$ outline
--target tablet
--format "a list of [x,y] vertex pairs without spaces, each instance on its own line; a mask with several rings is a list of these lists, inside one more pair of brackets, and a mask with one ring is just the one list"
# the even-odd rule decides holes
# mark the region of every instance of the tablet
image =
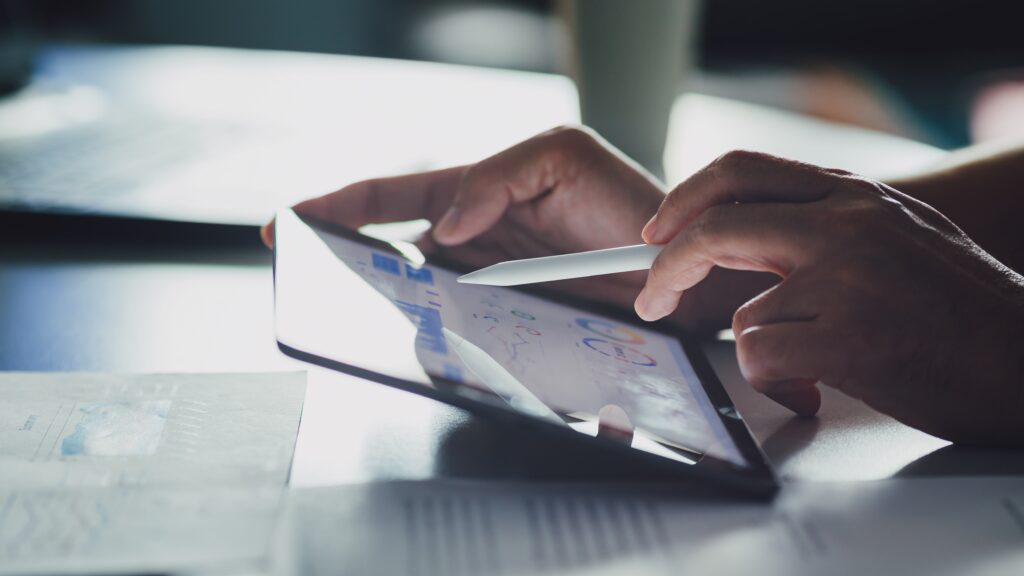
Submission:
[[281,350],[290,356],[458,406],[486,416],[515,420],[551,434],[601,446],[627,459],[638,458],[753,495],[769,496],[778,489],[773,471],[697,345],[666,326],[645,324],[630,313],[526,289],[457,284],[456,278],[463,271],[397,243],[387,243],[285,210],[276,218],[274,263],[276,336]]

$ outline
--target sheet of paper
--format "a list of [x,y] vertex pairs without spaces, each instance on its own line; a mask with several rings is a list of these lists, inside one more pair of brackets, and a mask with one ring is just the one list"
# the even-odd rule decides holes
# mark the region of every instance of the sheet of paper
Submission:
[[293,491],[281,543],[280,572],[307,576],[351,573],[445,575],[572,573],[577,574],[709,574],[764,575],[906,573],[947,574],[1019,574],[1024,562],[1024,478],[981,478],[973,479],[904,479],[861,483],[789,485],[772,505],[685,497],[685,491],[639,487],[563,487],[469,483],[400,483]]
[[304,373],[139,375],[0,373],[0,549],[0,574],[158,572],[256,565],[265,562],[288,475],[305,393]]
[[19,487],[95,485],[146,486],[201,486],[236,482],[282,484],[287,480],[305,389],[303,373],[269,374],[166,374],[144,375],[9,373],[0,376],[0,486]]
[[22,490],[7,491],[0,496],[0,574],[69,574],[168,573],[182,571],[225,569],[264,563],[275,524],[279,517],[282,488],[249,485],[244,486],[201,488],[94,488]]

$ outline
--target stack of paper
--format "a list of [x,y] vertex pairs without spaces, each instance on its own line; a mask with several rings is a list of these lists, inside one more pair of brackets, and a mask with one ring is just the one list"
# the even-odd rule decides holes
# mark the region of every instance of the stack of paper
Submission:
[[0,544],[0,574],[177,571],[257,565],[265,559],[286,484],[305,392],[303,373],[187,375],[13,374],[0,374]]

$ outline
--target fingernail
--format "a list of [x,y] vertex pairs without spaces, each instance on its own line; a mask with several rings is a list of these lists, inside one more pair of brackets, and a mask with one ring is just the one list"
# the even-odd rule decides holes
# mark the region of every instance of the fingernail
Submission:
[[656,226],[657,214],[655,214],[646,224],[643,229],[641,234],[642,238],[645,242],[652,243],[653,241],[653,237],[656,231]]
[[461,215],[461,211],[458,206],[451,206],[448,210],[437,224],[435,230],[435,238],[440,239],[451,234],[457,227]]

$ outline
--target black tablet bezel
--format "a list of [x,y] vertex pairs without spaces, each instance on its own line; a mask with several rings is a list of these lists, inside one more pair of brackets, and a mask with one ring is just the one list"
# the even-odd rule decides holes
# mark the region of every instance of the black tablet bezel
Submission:
[[[476,400],[464,394],[456,394],[303,351],[282,340],[280,334],[275,334],[279,349],[286,355],[306,362],[426,397],[490,418],[496,418],[529,426],[540,431],[599,445],[608,450],[634,458],[638,458],[689,477],[702,478],[737,490],[743,494],[755,497],[770,498],[778,492],[778,483],[772,468],[726,392],[698,343],[685,334],[662,323],[642,324],[621,309],[599,303],[570,299],[539,286],[507,288],[582,310],[603,314],[633,326],[639,326],[676,339],[689,359],[700,382],[724,427],[749,465],[745,467],[705,455],[697,464],[683,463],[635,449],[612,440],[586,435],[484,400]],[[402,256],[392,245],[329,222],[292,213],[307,226],[359,243],[370,248]],[[457,273],[469,272],[462,267],[437,256],[429,256],[428,264]],[[275,239],[274,257],[275,319],[278,312],[277,269],[281,243]],[[442,377],[431,375],[432,380],[458,386]],[[278,223],[291,210],[278,214]]]

